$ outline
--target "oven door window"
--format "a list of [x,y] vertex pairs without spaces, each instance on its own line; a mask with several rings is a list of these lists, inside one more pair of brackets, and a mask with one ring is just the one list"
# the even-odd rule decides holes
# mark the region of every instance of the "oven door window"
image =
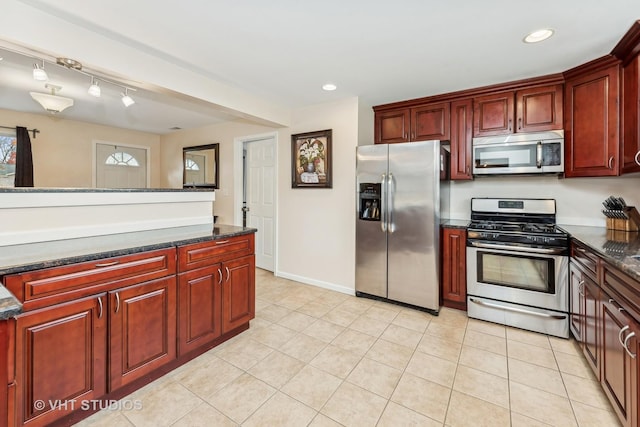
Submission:
[[477,256],[477,266],[478,282],[522,289],[551,294],[555,293],[555,267],[553,258],[544,258],[527,255],[516,255],[478,251]]

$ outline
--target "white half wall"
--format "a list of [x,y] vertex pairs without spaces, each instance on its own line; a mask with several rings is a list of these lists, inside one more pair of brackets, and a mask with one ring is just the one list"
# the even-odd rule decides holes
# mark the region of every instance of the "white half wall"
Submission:
[[[312,106],[294,111],[289,135],[283,136],[278,147],[279,163],[279,212],[278,240],[279,254],[276,274],[305,283],[350,293],[354,292],[355,282],[355,149],[358,143],[358,97],[340,101]],[[317,131],[332,128],[332,174],[333,189],[291,188],[291,149],[290,134]]]
[[564,224],[595,226],[605,226],[605,216],[600,212],[603,208],[602,203],[609,195],[622,196],[629,205],[640,206],[640,174],[633,174],[628,176],[601,178],[568,178],[560,179],[554,176],[530,176],[524,177],[506,176],[478,178],[471,182],[459,181],[453,181],[451,187],[451,205],[450,218],[455,219],[470,219],[470,198],[475,197],[551,198],[556,199],[557,213],[557,223]]
[[10,229],[0,228],[0,246],[86,237],[195,225],[213,224],[212,208],[215,195],[212,191],[122,191],[79,192],[75,191],[28,191],[0,192],[0,224],[11,224]]

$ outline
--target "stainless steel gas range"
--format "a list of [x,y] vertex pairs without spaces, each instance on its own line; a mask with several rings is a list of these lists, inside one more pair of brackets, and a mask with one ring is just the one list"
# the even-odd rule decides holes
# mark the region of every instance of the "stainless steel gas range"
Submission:
[[556,206],[554,199],[514,199],[472,198],[471,203],[471,220],[467,235],[467,271],[468,317],[480,319],[565,338],[569,337],[568,313],[569,309],[568,293],[569,237],[567,233],[555,226]]

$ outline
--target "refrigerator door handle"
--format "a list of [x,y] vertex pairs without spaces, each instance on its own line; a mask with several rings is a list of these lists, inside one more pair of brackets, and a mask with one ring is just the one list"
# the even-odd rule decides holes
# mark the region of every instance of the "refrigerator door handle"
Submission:
[[389,233],[393,233],[395,230],[393,219],[393,211],[394,197],[393,184],[394,186],[393,179],[393,174],[389,173],[387,180],[387,195],[388,201],[387,205],[388,217],[388,223],[387,228]]
[[381,205],[382,205],[380,209],[381,213],[381,217],[380,226],[382,232],[386,233],[387,229],[387,214],[386,209],[387,205],[386,200],[386,190],[385,186],[387,178],[386,174],[383,173],[381,177]]

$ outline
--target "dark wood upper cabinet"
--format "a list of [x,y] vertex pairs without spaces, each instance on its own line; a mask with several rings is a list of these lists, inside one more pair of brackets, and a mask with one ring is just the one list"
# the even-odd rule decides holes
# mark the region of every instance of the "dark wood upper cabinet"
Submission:
[[449,140],[449,117],[450,111],[448,102],[443,103],[427,104],[412,108],[400,108],[376,113],[375,120],[375,143],[377,144],[406,142],[424,140]]
[[591,176],[614,176],[619,174],[619,112],[618,103],[620,62],[612,57],[606,57],[567,72],[565,87],[565,171],[566,177]]
[[431,140],[449,140],[450,130],[450,106],[448,102],[443,103],[431,104],[416,108],[411,108],[411,132],[410,141]]
[[472,155],[472,146],[473,112],[472,101],[469,97],[468,99],[451,102],[451,116],[450,120],[451,124],[450,134],[451,152],[451,157],[450,178],[453,180],[469,180],[473,178],[471,171]]
[[623,67],[622,90],[622,120],[621,124],[622,132],[622,148],[621,173],[628,173],[640,171],[640,71],[640,56],[635,56],[632,61]]
[[546,86],[535,86],[515,91],[501,92],[474,98],[474,136],[479,137],[514,133],[519,132],[533,132],[562,129],[563,123],[563,114],[562,110],[563,102],[563,88],[561,84]]
[[376,113],[375,118],[375,127],[374,136],[376,144],[393,143],[408,142],[410,137],[409,133],[410,129],[410,108],[403,108],[405,109],[394,110]]
[[523,89],[516,92],[516,132],[532,132],[563,129],[563,85],[556,85]]
[[510,91],[508,92],[501,92],[479,97],[473,98],[474,108],[474,130],[473,135],[477,137],[498,135],[511,133],[513,132],[514,110],[514,92]]

